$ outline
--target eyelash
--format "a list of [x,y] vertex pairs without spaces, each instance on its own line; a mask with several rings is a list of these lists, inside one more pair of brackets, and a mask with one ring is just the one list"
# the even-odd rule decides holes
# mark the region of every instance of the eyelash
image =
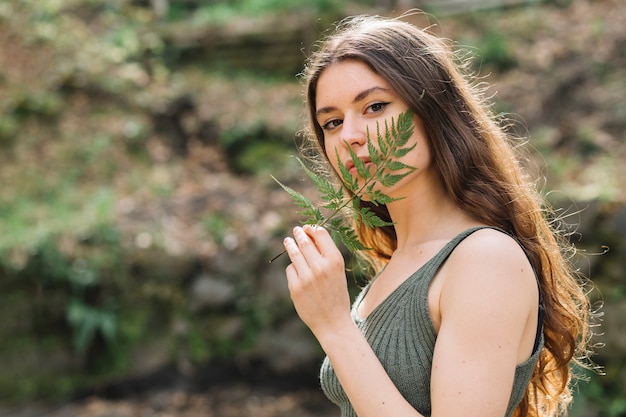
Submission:
[[337,123],[339,122],[343,122],[339,119],[333,119],[321,126],[323,130],[327,130],[325,131],[331,130],[339,126],[342,123]]
[[[379,112],[385,109],[388,104],[391,104],[388,102],[376,102],[378,103],[374,103],[369,106],[368,105],[368,109],[372,109],[375,113]],[[378,110],[373,110],[372,108],[376,106],[380,106],[380,109]]]
[[[384,110],[389,103],[390,102],[377,102],[370,105],[366,108],[366,113],[370,113],[369,110],[371,110],[371,113],[378,113]],[[344,122],[340,119],[333,119],[321,126],[323,130],[331,130],[337,127]],[[376,110],[374,108],[376,107],[380,107]]]

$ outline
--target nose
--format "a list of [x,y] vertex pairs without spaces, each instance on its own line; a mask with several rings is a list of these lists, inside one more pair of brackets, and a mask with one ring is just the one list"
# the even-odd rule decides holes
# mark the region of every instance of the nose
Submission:
[[341,133],[340,138],[342,143],[346,144],[351,147],[360,146],[364,145],[366,141],[367,134],[366,125],[356,117],[346,116],[343,121],[341,128]]

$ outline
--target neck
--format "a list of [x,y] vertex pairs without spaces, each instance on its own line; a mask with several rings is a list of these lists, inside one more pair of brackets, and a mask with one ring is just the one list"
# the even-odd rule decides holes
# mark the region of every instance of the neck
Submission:
[[391,203],[387,206],[391,217],[395,224],[397,239],[397,250],[434,240],[443,239],[449,240],[464,230],[480,224],[457,206],[445,193],[442,187],[433,187],[417,193],[413,193],[408,197]]

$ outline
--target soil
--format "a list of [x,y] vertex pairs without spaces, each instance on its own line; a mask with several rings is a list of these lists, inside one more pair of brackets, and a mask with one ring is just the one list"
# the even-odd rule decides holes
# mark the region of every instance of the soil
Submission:
[[286,392],[260,386],[254,386],[242,383],[232,385],[216,386],[203,393],[191,393],[181,389],[158,390],[141,395],[118,399],[108,399],[95,396],[50,410],[34,407],[3,415],[14,417],[140,417],[174,417],[241,417],[245,416],[266,417],[305,417],[338,416],[338,408],[329,402],[318,389],[299,389]]
[[140,377],[76,393],[75,397],[62,404],[41,406],[33,405],[14,410],[0,408],[0,417],[190,417],[328,417],[339,416],[339,409],[326,398],[317,384],[317,366],[304,366],[300,371],[281,375],[273,374],[255,365],[243,368],[234,364],[214,363],[184,375],[171,366]]

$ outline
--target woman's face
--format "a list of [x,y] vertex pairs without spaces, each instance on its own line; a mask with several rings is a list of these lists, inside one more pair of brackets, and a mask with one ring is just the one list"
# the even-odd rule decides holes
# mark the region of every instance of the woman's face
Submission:
[[[365,64],[356,60],[348,60],[331,65],[322,72],[318,80],[316,92],[316,118],[324,133],[324,146],[326,154],[336,172],[339,172],[339,163],[343,164],[354,176],[358,176],[350,155],[349,148],[372,169],[373,165],[369,159],[367,145],[367,133],[369,129],[372,142],[376,145],[377,122],[380,126],[380,131],[384,132],[385,120],[390,126],[392,117],[397,121],[398,115],[408,110],[408,106],[394,91],[388,83]],[[409,178],[430,168],[431,156],[426,134],[420,119],[414,115],[414,132],[408,144],[417,146],[402,158],[402,162],[416,168],[416,170],[391,189],[385,189],[386,193],[392,195],[394,189],[407,182]]]

